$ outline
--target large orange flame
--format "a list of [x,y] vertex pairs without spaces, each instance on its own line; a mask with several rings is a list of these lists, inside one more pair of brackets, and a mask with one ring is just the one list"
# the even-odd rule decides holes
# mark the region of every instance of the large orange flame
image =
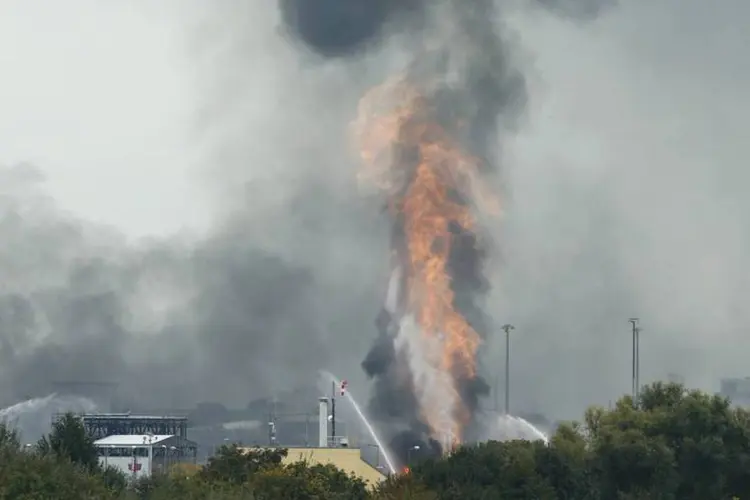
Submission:
[[[450,401],[423,401],[421,411],[435,438],[450,446],[460,443],[462,429],[468,418],[468,413],[461,402],[455,380],[470,378],[476,375],[476,354],[481,338],[455,306],[448,263],[453,237],[452,227],[457,226],[464,230],[474,230],[476,222],[467,199],[477,201],[493,211],[497,211],[487,197],[479,195],[478,170],[480,162],[464,151],[445,125],[438,122],[435,111],[428,98],[415,87],[404,80],[393,79],[371,90],[362,98],[355,127],[362,158],[366,166],[361,176],[386,191],[390,208],[394,216],[401,217],[408,256],[407,282],[408,286],[408,311],[414,318],[425,341],[439,346],[438,352],[430,362],[434,368],[447,375],[441,391]],[[451,414],[446,416],[445,408],[449,408]]]

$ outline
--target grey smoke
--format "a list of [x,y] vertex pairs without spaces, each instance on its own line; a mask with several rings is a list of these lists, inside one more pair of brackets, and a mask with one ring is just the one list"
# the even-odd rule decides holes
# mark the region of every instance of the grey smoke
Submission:
[[[252,239],[240,231],[240,219],[216,231],[206,239],[185,244],[176,240],[156,241],[135,249],[105,230],[64,215],[35,189],[36,179],[28,177],[30,166],[6,170],[4,208],[0,217],[4,238],[5,293],[0,297],[0,317],[2,332],[2,393],[4,400],[16,400],[48,393],[57,382],[117,382],[122,403],[152,408],[189,406],[200,400],[248,401],[256,394],[269,394],[278,388],[275,375],[290,383],[300,374],[317,369],[327,356],[320,342],[320,325],[315,323],[314,280],[310,272],[253,246]],[[161,309],[166,308],[163,318],[139,326],[132,316],[144,319]],[[106,246],[97,246],[95,238],[103,239]],[[176,305],[164,304],[169,298],[176,299]]]
[[[711,389],[722,374],[743,374],[742,328],[748,318],[740,304],[747,291],[747,220],[745,150],[740,132],[748,112],[745,97],[749,72],[741,50],[748,42],[740,22],[747,4],[734,1],[717,6],[673,1],[659,4],[623,3],[585,24],[553,10],[499,2],[506,51],[525,78],[527,100],[521,116],[503,115],[496,140],[505,216],[490,226],[496,244],[487,267],[493,288],[484,306],[495,324],[514,323],[511,402],[514,409],[546,412],[551,418],[578,417],[587,404],[608,402],[629,389],[627,318],[637,313],[651,333],[643,348],[643,377],[660,377],[671,371],[684,373],[689,384]],[[252,226],[265,247],[326,277],[326,292],[347,291],[327,298],[336,320],[323,329],[329,333],[330,371],[347,378],[357,395],[367,383],[358,364],[377,335],[372,323],[382,301],[387,273],[389,221],[379,211],[381,204],[358,193],[351,174],[360,167],[345,138],[359,96],[410,61],[413,37],[399,33],[397,21],[390,21],[361,49],[346,52],[348,57],[321,58],[320,51],[301,50],[302,36],[289,41],[289,28],[279,13],[238,2],[212,7],[214,32],[200,42],[214,48],[231,39],[205,69],[213,91],[205,126],[216,132],[222,178],[251,180],[259,186],[251,205],[274,221],[274,231]],[[483,373],[492,386],[502,382],[503,341],[492,327],[483,354]],[[292,214],[283,204],[294,193],[307,204]],[[311,183],[326,194],[304,194]],[[304,234],[304,248],[289,247]]]
[[[206,7],[192,56],[201,83],[200,124],[206,146],[204,187],[217,200],[214,226],[208,237],[177,237],[134,244],[112,230],[71,217],[45,196],[37,174],[28,170],[2,173],[0,352],[0,399],[8,404],[27,396],[45,396],[49,381],[84,377],[120,383],[120,390],[141,406],[190,406],[197,401],[216,400],[235,406],[310,379],[321,364],[345,379],[361,399],[368,384],[359,364],[373,341],[387,270],[388,220],[379,212],[380,204],[358,193],[353,177],[359,163],[348,147],[347,128],[361,93],[408,60],[409,51],[387,25],[360,50],[342,52],[349,56],[323,60],[291,40],[278,9],[269,3],[221,1]],[[506,215],[491,228],[500,247],[487,266],[493,291],[484,307],[496,324],[515,323],[512,364],[512,408],[546,413],[550,418],[577,417],[588,403],[606,403],[629,389],[627,317],[637,314],[644,319],[643,375],[646,380],[678,371],[690,385],[713,389],[722,375],[745,375],[748,274],[746,130],[748,80],[746,2],[668,1],[659,3],[625,2],[586,25],[547,11],[502,3],[509,52],[526,78],[528,115],[498,137]],[[482,371],[491,385],[502,381],[503,342],[491,328]],[[252,304],[269,304],[255,288],[285,296],[276,314],[262,316]]]
[[564,17],[586,21],[594,19],[608,9],[612,8],[618,5],[618,0],[536,0],[536,3],[542,7]]
[[[427,99],[435,106],[435,120],[448,127],[460,122],[468,125],[461,138],[464,148],[483,161],[482,170],[496,173],[503,170],[497,159],[499,123],[510,129],[527,102],[524,78],[515,65],[498,19],[494,0],[468,2],[410,2],[404,11],[402,3],[385,1],[368,3],[371,9],[379,9],[363,21],[359,16],[366,15],[365,10],[354,3],[338,2],[282,2],[282,6],[297,5],[297,15],[285,18],[291,30],[314,51],[336,57],[347,51],[361,51],[366,44],[372,49],[384,35],[396,36],[398,27],[408,26],[412,61],[406,73],[408,80],[425,87]],[[424,436],[418,437],[426,429],[417,408],[404,356],[389,346],[393,329],[381,312],[376,321],[381,333],[363,363],[366,374],[376,379],[369,411],[390,431],[396,442],[404,441],[404,432],[427,448]],[[482,337],[486,337],[490,322],[477,302],[489,288],[484,267],[487,237],[482,238],[456,227],[449,265],[456,305]],[[480,377],[466,380],[457,374],[460,395],[473,418],[478,407],[480,398],[489,394],[489,385]],[[415,11],[423,15],[424,23],[416,33],[412,21]],[[319,36],[321,25],[328,25],[324,37]],[[396,157],[410,158],[410,152],[405,150]],[[400,221],[392,221],[394,228],[400,227]],[[398,229],[394,229],[395,238],[401,238]]]

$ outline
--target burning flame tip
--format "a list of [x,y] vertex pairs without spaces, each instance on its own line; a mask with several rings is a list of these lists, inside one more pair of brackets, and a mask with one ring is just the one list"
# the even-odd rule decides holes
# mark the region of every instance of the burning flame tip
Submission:
[[[450,401],[423,401],[422,412],[435,438],[443,441],[449,435],[451,448],[461,441],[462,428],[469,417],[457,389],[455,376],[472,378],[476,375],[476,353],[482,340],[463,315],[455,308],[452,280],[448,263],[456,225],[461,231],[473,231],[477,223],[475,210],[497,216],[501,213],[500,203],[479,180],[482,162],[462,149],[459,142],[442,123],[436,120],[429,98],[400,74],[364,94],[360,102],[358,119],[353,123],[360,150],[360,156],[366,167],[359,179],[375,185],[387,194],[390,213],[402,221],[407,255],[407,276],[408,308],[415,318],[425,339],[440,339],[441,353],[433,362],[440,371],[454,376],[443,389]],[[454,124],[454,130],[466,129],[467,124],[464,120]],[[446,406],[451,413],[445,416]]]

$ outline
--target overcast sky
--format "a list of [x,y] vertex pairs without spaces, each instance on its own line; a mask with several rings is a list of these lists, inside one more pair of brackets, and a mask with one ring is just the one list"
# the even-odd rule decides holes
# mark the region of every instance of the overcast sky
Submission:
[[112,224],[133,235],[165,233],[183,225],[192,226],[201,219],[202,201],[191,171],[196,165],[196,149],[191,136],[195,121],[195,88],[187,50],[186,15],[189,5],[176,9],[177,2],[75,0],[71,2],[9,0],[3,4],[0,20],[0,66],[3,72],[0,93],[0,163],[32,162],[48,175],[48,189],[62,206],[85,217]]
[[[662,0],[625,2],[588,24],[559,17],[521,2],[507,8],[505,23],[515,56],[527,75],[531,98],[518,131],[497,139],[504,161],[506,218],[494,229],[504,255],[491,266],[495,290],[487,307],[493,316],[517,325],[514,347],[514,402],[528,410],[540,408],[566,416],[577,416],[585,403],[603,402],[629,389],[629,343],[627,318],[635,314],[643,318],[642,369],[646,379],[680,371],[690,384],[715,390],[722,375],[750,376],[747,368],[750,277],[750,173],[748,169],[750,62],[749,4],[745,1]],[[167,235],[185,228],[204,231],[214,215],[226,209],[219,189],[204,176],[211,162],[229,161],[224,182],[230,186],[263,176],[249,160],[237,169],[236,144],[260,157],[282,146],[281,159],[306,158],[288,149],[319,144],[321,158],[337,158],[344,138],[320,130],[331,124],[302,117],[304,110],[339,106],[327,119],[340,120],[354,111],[334,99],[346,94],[352,70],[329,65],[310,72],[305,54],[299,55],[278,33],[273,1],[239,9],[236,2],[219,2],[212,8],[179,1],[4,0],[0,17],[0,164],[32,163],[46,174],[46,189],[61,207],[85,219],[112,225],[131,237]],[[302,72],[312,81],[294,96],[298,122],[271,120],[283,89],[294,89]],[[205,93],[221,89],[244,99],[242,107],[208,121],[205,107],[222,99]],[[248,31],[246,60],[221,52],[240,29]],[[207,59],[247,62],[218,73],[212,88]],[[375,59],[380,68],[399,56],[385,52]],[[244,83],[242,90],[221,86],[228,81]],[[493,343],[491,359],[500,360],[500,346]],[[213,25],[213,39],[203,31],[203,21]],[[342,180],[350,166],[333,169]],[[226,14],[239,12],[248,17],[240,21]],[[228,39],[214,40],[224,28]],[[268,209],[260,202],[249,211]],[[339,85],[323,91],[327,81]]]

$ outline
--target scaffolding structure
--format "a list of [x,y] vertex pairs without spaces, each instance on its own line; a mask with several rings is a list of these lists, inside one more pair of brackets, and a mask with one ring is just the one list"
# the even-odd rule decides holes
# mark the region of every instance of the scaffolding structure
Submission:
[[[186,416],[164,416],[132,415],[128,413],[99,413],[97,414],[84,414],[80,415],[86,430],[94,439],[102,439],[108,436],[117,435],[143,435],[147,434],[160,435],[174,435],[187,440],[188,420]],[[63,415],[55,415],[56,420]]]

